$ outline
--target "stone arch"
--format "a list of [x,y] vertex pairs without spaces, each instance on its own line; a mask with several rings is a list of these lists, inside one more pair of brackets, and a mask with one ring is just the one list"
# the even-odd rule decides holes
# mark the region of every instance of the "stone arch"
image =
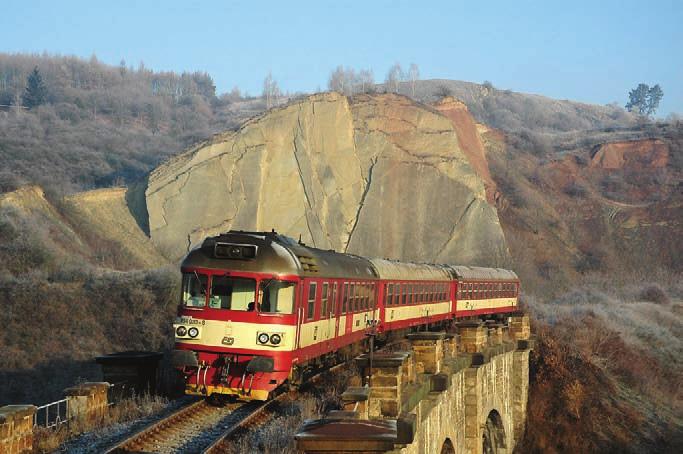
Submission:
[[483,454],[502,454],[507,452],[507,446],[505,430],[502,418],[499,412],[495,409],[489,412],[483,431],[482,441],[483,445]]
[[446,438],[442,446],[440,454],[455,454],[455,448],[450,438]]

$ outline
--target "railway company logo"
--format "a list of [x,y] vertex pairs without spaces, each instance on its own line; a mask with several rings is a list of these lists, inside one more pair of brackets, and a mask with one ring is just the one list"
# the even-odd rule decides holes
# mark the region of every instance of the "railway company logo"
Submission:
[[224,345],[233,345],[234,343],[234,337],[232,337],[226,336],[225,338],[224,336],[221,343]]

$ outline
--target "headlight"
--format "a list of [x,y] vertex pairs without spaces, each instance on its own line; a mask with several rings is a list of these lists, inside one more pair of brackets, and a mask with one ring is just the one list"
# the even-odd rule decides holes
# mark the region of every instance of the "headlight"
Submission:
[[272,334],[270,337],[270,342],[275,345],[276,345],[280,344],[281,340],[281,335],[277,334]]
[[268,343],[269,339],[269,335],[266,333],[260,333],[258,336],[258,341],[259,343],[264,344]]
[[194,338],[198,336],[199,335],[199,331],[198,328],[194,327],[192,327],[187,331],[187,335],[188,333],[189,337]]
[[182,337],[186,335],[187,333],[187,329],[183,326],[179,326],[176,330],[176,334],[178,337]]

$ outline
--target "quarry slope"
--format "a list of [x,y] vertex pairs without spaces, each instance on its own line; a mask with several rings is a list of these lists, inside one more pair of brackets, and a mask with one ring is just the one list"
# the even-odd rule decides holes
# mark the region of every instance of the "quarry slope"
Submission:
[[503,265],[509,261],[509,255],[495,207],[486,202],[485,182],[472,166],[459,141],[458,133],[450,119],[433,109],[397,95],[360,95],[350,99],[334,92],[311,96],[271,111],[246,123],[237,131],[218,135],[160,166],[150,174],[145,192],[150,236],[161,252],[171,259],[177,259],[207,236],[231,229],[258,230],[274,229],[320,248],[399,259],[490,265]]

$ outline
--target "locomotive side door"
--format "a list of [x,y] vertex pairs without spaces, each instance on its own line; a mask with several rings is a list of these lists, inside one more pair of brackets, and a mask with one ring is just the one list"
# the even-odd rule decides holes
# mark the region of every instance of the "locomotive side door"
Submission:
[[297,286],[296,304],[295,305],[297,318],[296,323],[296,328],[295,349],[300,349],[300,344],[302,325],[304,317],[304,304],[305,290],[307,287],[306,283],[302,278],[301,285]]

